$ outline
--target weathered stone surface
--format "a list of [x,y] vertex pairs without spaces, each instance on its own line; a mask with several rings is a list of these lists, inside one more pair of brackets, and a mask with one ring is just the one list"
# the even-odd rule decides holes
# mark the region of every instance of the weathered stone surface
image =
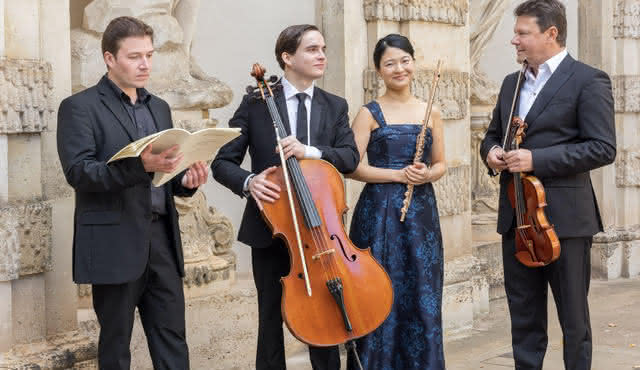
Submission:
[[483,112],[481,113],[472,113],[471,118],[471,133],[472,181],[471,186],[472,206],[474,214],[493,213],[497,212],[499,189],[498,177],[493,177],[489,176],[488,171],[480,155],[480,148],[481,142],[484,138],[491,119],[491,112]]
[[154,46],[157,51],[154,55],[153,70],[147,88],[168,102],[172,109],[209,109],[221,107],[231,103],[232,93],[229,87],[216,78],[206,75],[191,58],[190,51],[196,16],[188,16],[198,13],[199,2],[182,0],[180,10],[188,9],[187,13],[174,14],[176,2],[168,0],[135,0],[131,1],[113,0],[94,0],[84,10],[84,20],[83,29],[73,29],[71,34],[72,72],[73,91],[76,92],[94,85],[106,71],[101,51],[100,38],[109,21],[115,17],[123,15],[135,16],[149,23],[154,30]]
[[112,19],[121,16],[126,16],[139,17],[143,15],[158,14],[168,14],[172,5],[173,0],[95,0],[86,6],[84,11],[83,26],[86,29],[98,33],[102,33]]
[[451,167],[447,169],[447,173],[438,181],[434,183],[434,187],[438,204],[439,216],[443,216],[458,215],[470,210],[470,166],[466,165],[455,167]]
[[640,75],[620,75],[613,77],[613,90],[615,105],[615,111],[618,113],[640,113]]
[[43,370],[66,369],[97,369],[95,359],[97,356],[97,336],[90,337],[76,331],[50,337],[47,341],[14,346],[12,350],[3,354],[0,357],[0,369],[39,369]]
[[[469,74],[465,72],[443,71],[441,75],[436,94],[435,104],[437,104],[441,111],[443,120],[453,120],[462,119],[466,117],[468,113],[469,103]],[[411,85],[412,93],[421,99],[427,101],[429,97],[430,87],[433,80],[434,71],[429,69],[419,68],[414,73],[414,78]],[[364,75],[365,101],[369,101],[374,99],[384,93],[384,84],[382,80],[374,69],[366,69]]]
[[473,256],[479,260],[480,265],[481,275],[485,277],[489,286],[489,299],[491,300],[503,297],[505,296],[504,285],[504,275],[502,259],[502,246],[500,241],[495,242],[479,243],[475,244],[472,248]]
[[640,39],[640,0],[617,0],[614,12],[614,19],[613,24],[614,34],[614,38],[625,38]]
[[467,0],[364,0],[364,8],[365,20],[370,21],[384,20],[389,21],[419,21],[443,23],[452,25],[461,26],[466,24],[469,8]]
[[44,272],[51,270],[51,249],[52,243],[51,234],[52,216],[51,207],[47,202],[36,203],[0,208],[0,235],[5,236],[5,240],[0,243],[0,259],[0,280],[4,281],[16,279],[21,276]]
[[640,225],[635,225],[630,227],[612,229],[595,235],[591,252],[592,264],[592,276],[604,279],[613,279],[623,277],[632,277],[640,275]]
[[0,133],[24,133],[45,131],[54,118],[52,75],[52,69],[50,64],[44,61],[0,58]]
[[506,11],[511,4],[510,0],[485,0],[470,2],[471,9],[470,22],[471,29],[470,42],[471,87],[471,104],[482,104],[495,105],[499,86],[488,77],[480,67],[480,60],[488,44],[492,39],[495,32]]
[[444,286],[443,291],[442,316],[443,316],[443,328],[447,337],[471,329],[473,325],[473,288],[471,280]]
[[616,169],[616,183],[617,187],[640,187],[640,151],[622,150],[618,152],[615,163]]
[[0,211],[0,281],[10,281],[18,278],[19,274],[20,260],[19,255],[20,247],[18,227],[18,220],[13,217],[13,213],[8,208],[2,208]]

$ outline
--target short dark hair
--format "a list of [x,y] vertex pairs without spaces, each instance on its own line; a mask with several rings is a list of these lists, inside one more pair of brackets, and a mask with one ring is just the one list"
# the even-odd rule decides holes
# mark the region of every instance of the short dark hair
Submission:
[[121,16],[110,21],[103,34],[101,45],[103,54],[108,51],[115,57],[120,47],[122,40],[129,37],[150,37],[152,42],[154,31],[148,24],[136,18],[127,16]]
[[558,35],[556,39],[559,45],[564,47],[566,45],[567,31],[567,23],[565,6],[559,0],[527,0],[521,4],[515,9],[514,14],[516,17],[521,16],[529,16],[534,17],[542,33],[552,26],[556,27],[558,31]]
[[414,49],[411,43],[408,38],[402,35],[398,34],[389,34],[378,41],[374,49],[373,58],[376,69],[380,69],[381,58],[387,48],[392,47],[400,49],[408,53],[414,60]]
[[292,55],[296,52],[300,44],[304,34],[309,31],[319,31],[318,26],[307,24],[302,24],[298,25],[293,25],[286,28],[280,33],[276,41],[275,50],[276,58],[280,66],[284,71],[285,65],[281,54],[285,52]]

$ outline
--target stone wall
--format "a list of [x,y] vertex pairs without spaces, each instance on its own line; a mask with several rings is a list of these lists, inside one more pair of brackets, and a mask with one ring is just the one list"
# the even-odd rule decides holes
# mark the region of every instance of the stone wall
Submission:
[[70,93],[70,69],[68,31],[69,23],[68,2],[64,0],[53,2],[41,0],[2,0],[0,6],[0,121],[0,243],[0,368],[68,368],[95,358],[96,352],[95,342],[77,330],[77,301],[70,276],[71,266],[71,253],[70,242],[72,212],[70,190],[65,184],[55,148],[56,110],[60,100]]

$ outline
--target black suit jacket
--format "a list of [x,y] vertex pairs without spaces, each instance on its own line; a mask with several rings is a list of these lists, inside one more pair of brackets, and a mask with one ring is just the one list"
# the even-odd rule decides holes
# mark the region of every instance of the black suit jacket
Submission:
[[[274,127],[265,102],[246,95],[229,123],[229,127],[241,127],[241,135],[221,148],[211,166],[214,179],[240,196],[244,196],[243,187],[245,179],[252,173],[258,174],[268,167],[281,165],[279,155],[275,152],[276,138]],[[317,147],[322,153],[322,159],[332,163],[341,173],[349,173],[354,171],[360,161],[352,130],[349,125],[347,100],[315,87],[312,100],[310,130],[311,145]],[[253,247],[268,247],[272,242],[272,233],[264,221],[255,202],[252,198],[247,201],[238,236],[238,240]],[[281,118],[288,133],[290,133],[286,103],[282,91],[277,91],[275,98]],[[244,170],[240,166],[248,148],[251,159],[251,171]]]
[[[136,128],[119,99],[108,84],[105,75],[98,84],[63,100],[59,108],[57,138],[58,152],[66,180],[75,190],[74,234],[73,241],[73,278],[76,283],[107,284],[118,284],[135,280],[144,272],[149,256],[151,216],[151,174],[146,173],[140,157],[125,159],[106,164],[110,157],[125,146],[138,138]],[[177,214],[173,196],[191,196],[195,191],[181,187],[182,173],[164,185],[170,233],[180,275],[184,276],[183,258]],[[170,110],[166,102],[152,95],[147,104],[159,131],[173,127]]]
[[[529,125],[520,148],[531,149],[534,169],[532,174],[541,180],[545,188],[547,205],[545,211],[559,238],[592,236],[603,229],[595,195],[592,187],[589,171],[613,162],[616,154],[616,142],[613,99],[610,80],[607,74],[580,62],[567,55],[544,86],[524,120]],[[495,145],[502,146],[518,74],[514,73],[506,77],[502,85],[489,127],[480,149],[485,165],[488,152]],[[507,197],[507,183],[514,177],[507,171],[502,171],[500,178],[500,190],[498,224],[497,231],[503,235],[514,225],[514,212]]]

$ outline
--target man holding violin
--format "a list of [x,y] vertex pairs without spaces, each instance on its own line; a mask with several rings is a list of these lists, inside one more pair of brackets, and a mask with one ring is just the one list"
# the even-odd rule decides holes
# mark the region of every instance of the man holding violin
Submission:
[[[265,102],[249,94],[244,97],[239,107],[229,122],[229,127],[241,127],[241,135],[221,148],[211,167],[216,180],[240,196],[248,198],[239,232],[238,240],[252,247],[252,268],[258,296],[259,321],[256,369],[285,369],[283,322],[280,306],[282,293],[280,278],[289,273],[290,263],[287,249],[280,239],[274,239],[260,212],[263,202],[276,202],[280,197],[280,192],[286,190],[266,179],[280,163],[274,126]],[[275,50],[276,58],[285,75],[274,87],[275,101],[286,130],[290,135],[281,140],[285,158],[293,156],[299,160],[307,158],[327,160],[342,173],[353,173],[359,161],[359,155],[349,123],[347,102],[343,99],[314,86],[314,81],[322,77],[326,66],[325,44],[324,39],[318,28],[312,25],[294,25],[283,30],[277,40]],[[340,361],[337,347],[320,348],[310,347],[311,363],[314,369],[340,369]],[[251,171],[244,170],[240,166],[248,149],[251,156]]]
[[[610,80],[607,74],[573,59],[565,49],[567,26],[565,8],[559,0],[527,0],[515,9],[516,22],[511,43],[516,47],[518,63],[526,61],[528,65],[520,90],[515,92],[519,73],[509,74],[503,82],[488,130],[481,146],[481,155],[492,174],[501,171],[498,223],[498,231],[502,236],[505,287],[511,318],[513,355],[516,369],[541,369],[547,345],[547,285],[551,286],[563,334],[564,360],[566,369],[587,369],[591,368],[592,340],[587,296],[590,278],[590,251],[592,236],[603,229],[589,171],[614,162],[616,152],[616,143],[613,100]],[[507,198],[507,188],[514,172],[525,172],[537,177],[545,187],[547,205],[544,210],[560,241],[561,250],[559,259],[543,267],[531,268],[519,263],[515,256],[515,213]],[[520,149],[504,152],[502,146],[515,93],[519,94],[514,112],[528,124]]]

